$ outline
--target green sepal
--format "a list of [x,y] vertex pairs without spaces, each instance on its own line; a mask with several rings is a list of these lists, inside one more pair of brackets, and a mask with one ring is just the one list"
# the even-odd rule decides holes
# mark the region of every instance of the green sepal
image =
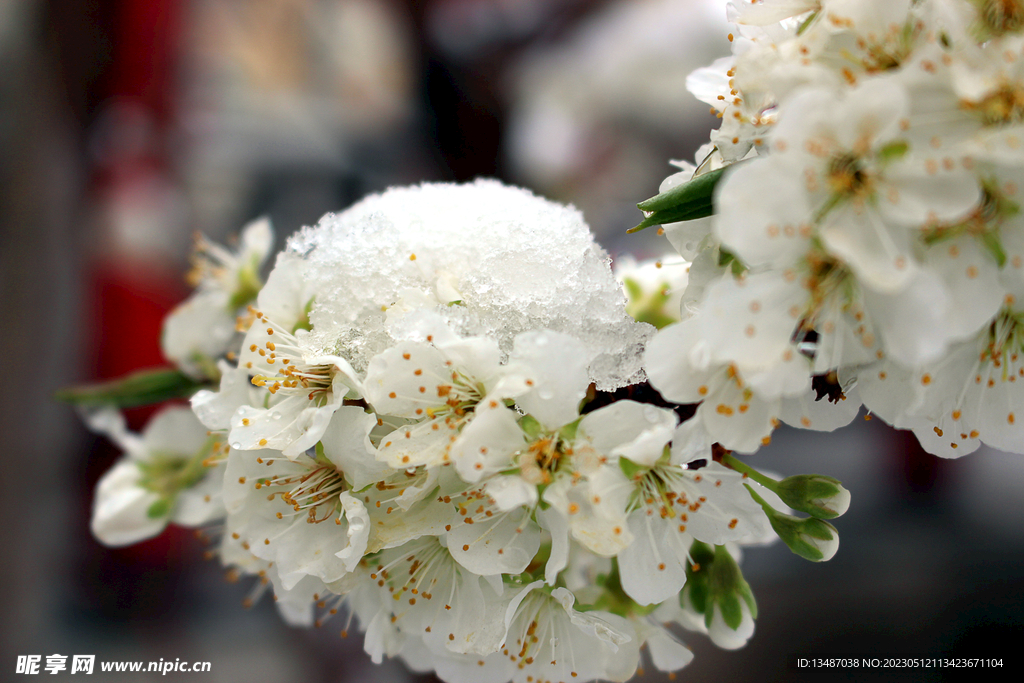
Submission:
[[545,568],[550,557],[552,545],[549,541],[541,544],[537,552],[523,572],[532,576],[534,575],[543,576]]
[[747,268],[736,256],[724,248],[720,248],[718,256],[718,266],[724,268],[729,267],[733,275],[737,277],[746,272]]
[[197,352],[190,354],[188,361],[202,373],[204,380],[212,384],[219,384],[221,373],[217,363],[217,359],[211,357]]
[[819,519],[809,518],[810,519],[798,520],[797,526],[799,530],[795,540],[786,543],[794,553],[811,561],[820,561],[824,560],[824,554],[815,546],[803,540],[804,536],[829,541],[833,540],[837,532],[833,526]]
[[628,277],[624,277],[622,281],[627,293],[627,296],[630,302],[634,301],[638,301],[643,298],[644,293],[642,287],[635,279]]
[[678,321],[678,317],[673,317],[663,312],[663,308],[670,298],[667,286],[646,295],[638,282],[631,278],[625,277],[622,281],[628,296],[628,300],[626,310],[628,315],[638,322],[648,323],[659,329]]
[[173,368],[160,368],[139,371],[108,382],[64,388],[56,392],[55,399],[77,406],[113,406],[121,408],[149,405],[176,398],[188,398],[200,389],[208,387],[208,383],[198,381]]
[[160,498],[152,503],[147,510],[147,516],[151,519],[156,519],[164,517],[170,514],[172,502],[169,498]]
[[[688,562],[686,566],[686,581],[684,589],[688,596],[693,609],[700,614],[706,614],[709,606],[710,580],[710,569],[715,557],[715,551],[711,546],[699,541],[694,541],[689,552],[689,559],[693,562]],[[682,599],[682,592],[679,597]]]
[[626,232],[633,233],[651,226],[702,218],[713,215],[713,197],[714,191],[724,172],[725,168],[707,172],[689,181],[644,201],[636,205],[644,214],[644,220]]
[[315,446],[315,461],[319,464],[334,467],[334,465],[326,455],[322,441],[318,441]]
[[[745,580],[739,567],[732,556],[724,546],[715,546],[714,557],[708,570],[709,574],[708,588],[712,601],[718,605],[724,621],[732,630],[737,630],[742,622],[742,610],[740,600],[746,602],[752,618],[757,619],[756,603],[749,585]],[[710,627],[713,611],[709,608],[705,613],[706,625]]]
[[1001,242],[1000,236],[994,231],[981,233],[980,237],[982,244],[989,252],[995,260],[999,268],[1003,267],[1007,259],[1006,253]]
[[593,604],[587,605],[576,604],[575,609],[582,611],[600,610],[609,612],[625,618],[632,616],[643,617],[653,612],[658,606],[657,604],[647,605],[640,605],[627,595],[621,585],[617,562],[613,559],[611,572],[599,575],[596,584],[603,588],[603,592]]
[[[739,597],[733,593],[730,592],[719,595],[715,601],[725,624],[732,630],[737,630],[742,622],[742,612]],[[705,625],[710,628],[714,613],[714,609],[705,613]]]
[[650,324],[657,329],[662,329],[678,321],[679,320],[663,313],[652,311],[646,311],[633,317],[637,322]]
[[796,35],[799,36],[803,34],[810,26],[819,15],[819,11],[814,11],[801,22],[797,29]]
[[773,490],[782,500],[785,504],[794,509],[820,519],[831,519],[841,516],[834,511],[824,506],[815,504],[815,501],[827,501],[840,495],[843,490],[840,480],[824,475],[811,474],[813,475],[797,475],[786,478],[776,484]]
[[528,414],[520,419],[519,424],[524,433],[531,439],[536,439],[544,429],[537,419]]
[[639,479],[651,468],[637,464],[625,457],[619,457],[618,462],[620,469],[628,479],[633,480]]
[[296,322],[291,331],[293,334],[300,329],[308,331],[312,331],[312,325],[309,318],[309,315],[313,307],[315,299],[311,298],[304,307],[302,316]]
[[[690,559],[699,566],[697,573],[700,569],[708,567],[714,561],[716,552],[715,547],[700,541],[694,541],[691,546],[689,554]],[[687,568],[687,575],[690,576],[693,565],[688,563]]]
[[878,150],[877,155],[880,161],[885,163],[902,158],[909,150],[909,143],[900,140],[889,143]]
[[571,442],[575,440],[579,424],[582,419],[582,416],[560,428],[558,432],[558,436],[565,441]]
[[256,300],[263,284],[259,276],[259,260],[254,258],[254,262],[239,270],[238,275],[237,289],[233,292],[228,305],[228,310],[232,313]]
[[834,528],[827,523],[815,518],[801,519],[793,516],[777,513],[768,517],[773,529],[794,554],[810,561],[819,562],[824,559],[824,554],[815,546],[804,540],[804,536],[825,540],[832,540]]
[[663,448],[662,453],[658,460],[656,461],[655,466],[667,467],[671,465],[671,444],[666,444]]
[[171,504],[182,490],[190,488],[202,480],[206,473],[205,461],[212,451],[214,445],[217,440],[217,436],[210,436],[196,452],[190,456],[183,454],[158,451],[151,452],[148,459],[136,461],[141,475],[138,483],[140,487],[159,495]]

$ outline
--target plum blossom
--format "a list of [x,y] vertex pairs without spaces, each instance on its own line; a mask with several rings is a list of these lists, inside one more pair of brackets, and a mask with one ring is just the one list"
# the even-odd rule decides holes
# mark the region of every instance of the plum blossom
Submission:
[[164,410],[152,419],[141,435],[128,432],[122,413],[109,408],[88,413],[85,418],[91,428],[106,435],[126,452],[124,457],[98,481],[91,523],[92,533],[105,545],[118,546],[131,544],[159,534],[170,523],[186,526],[202,526],[224,516],[221,487],[224,468],[219,463],[219,454],[223,446],[216,438],[210,437],[189,409],[177,407]]
[[268,219],[260,219],[249,224],[242,230],[238,252],[233,252],[198,235],[192,260],[193,266],[187,279],[196,290],[190,298],[176,308],[165,320],[162,339],[162,348],[165,356],[193,378],[210,375],[217,359],[227,352],[236,333],[235,314],[256,298],[262,286],[259,270],[269,253],[273,243],[273,234]]

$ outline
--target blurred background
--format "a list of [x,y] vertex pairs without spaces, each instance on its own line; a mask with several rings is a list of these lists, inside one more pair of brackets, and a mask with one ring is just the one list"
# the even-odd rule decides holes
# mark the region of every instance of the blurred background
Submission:
[[[400,664],[370,665],[358,638],[339,639],[340,621],[310,632],[284,627],[268,598],[243,610],[253,585],[228,582],[195,534],[176,528],[137,546],[113,550],[97,545],[87,530],[94,484],[119,453],[85,432],[73,410],[51,400],[56,388],[160,364],[160,320],[188,291],[182,277],[194,231],[222,242],[251,218],[270,215],[280,247],[289,232],[391,185],[493,176],[581,208],[608,252],[646,258],[670,249],[653,231],[627,236],[624,231],[639,219],[635,203],[656,193],[672,158],[691,158],[717,121],[683,87],[689,71],[729,52],[723,0],[1,0],[0,25],[0,353],[19,380],[7,385],[0,401],[0,435],[4,435],[0,679],[13,680],[16,655],[93,654],[100,660],[210,660],[212,672],[178,676],[207,681],[419,681]],[[833,436],[782,429],[754,464],[784,474],[819,471],[842,479],[854,496],[850,512],[838,522],[843,547],[827,566],[803,562],[781,546],[749,550],[742,565],[762,611],[753,640],[741,652],[720,652],[698,634],[682,634],[698,656],[679,679],[755,681],[793,679],[792,657],[832,654],[998,656],[1013,664],[1002,644],[1024,632],[1024,466],[1019,457],[985,449],[956,462],[923,455],[912,437],[860,419]],[[865,678],[863,669],[814,674],[827,680]],[[941,671],[915,671],[915,680],[939,680]],[[130,412],[131,426],[141,429],[148,412]],[[872,680],[905,678],[905,672],[879,672]]]

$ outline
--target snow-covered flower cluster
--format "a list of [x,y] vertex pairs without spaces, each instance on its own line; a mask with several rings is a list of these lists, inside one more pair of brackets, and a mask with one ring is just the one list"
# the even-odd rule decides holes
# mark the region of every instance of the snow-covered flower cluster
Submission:
[[[697,158],[664,183],[660,197],[667,237],[683,257],[693,262],[682,306],[683,321],[660,330],[647,348],[646,369],[653,385],[670,401],[700,404],[697,413],[715,442],[744,453],[756,451],[780,421],[799,427],[830,430],[851,420],[861,404],[896,427],[912,429],[926,450],[947,457],[963,456],[983,444],[1024,454],[1024,219],[1019,208],[1024,191],[1024,4],[1016,0],[761,0],[754,3],[737,1],[729,4],[734,54],[692,74],[687,87],[723,120]],[[664,213],[666,192],[690,201],[701,186],[714,188],[714,215],[677,223],[672,220],[708,214]]]
[[[819,520],[844,513],[850,495],[834,480],[795,484],[768,478],[715,446],[704,421],[687,419],[648,389],[626,399],[619,393],[646,386],[641,361],[655,327],[635,319],[650,315],[659,326],[677,318],[687,274],[683,263],[660,264],[671,280],[627,314],[627,297],[577,211],[489,180],[467,185],[431,185],[387,191],[294,235],[263,282],[259,269],[272,241],[266,221],[245,228],[237,253],[201,241],[196,294],[168,317],[164,351],[200,390],[188,390],[191,406],[167,407],[137,436],[111,406],[87,410],[89,426],[108,435],[127,453],[98,485],[92,530],[105,544],[122,545],[153,536],[170,523],[207,527],[222,561],[238,574],[258,577],[257,594],[271,587],[281,613],[293,625],[323,624],[337,612],[345,635],[355,620],[373,659],[398,655],[417,671],[434,670],[447,681],[623,681],[633,676],[643,658],[666,672],[685,666],[693,656],[669,628],[672,623],[705,633],[723,648],[741,647],[753,633],[757,604],[737,565],[741,545],[767,543],[778,534],[797,552],[813,560],[829,559],[839,543],[833,527]],[[619,274],[631,294],[651,288],[659,279],[642,266]],[[811,519],[795,518],[790,507],[810,513]]]
[[[702,632],[723,648],[739,648],[752,636],[758,607],[738,565],[743,546],[780,540],[806,560],[827,561],[838,551],[838,530],[828,522],[849,508],[850,493],[828,475],[766,476],[732,453],[753,454],[780,424],[827,431],[849,423],[863,406],[898,427],[912,429],[927,450],[949,458],[987,445],[1024,454],[1024,3],[1020,0],[739,0],[729,5],[734,55],[692,75],[687,85],[723,119],[706,146],[645,203],[642,227],[660,223],[679,256],[640,265],[621,259],[616,276],[577,212],[492,181],[389,190],[295,234],[262,279],[273,236],[266,221],[245,228],[237,251],[199,241],[193,279],[197,292],[167,319],[163,349],[176,370],[77,395],[91,427],[110,436],[126,453],[98,485],[92,531],[112,546],[149,538],[169,523],[208,527],[223,563],[272,590],[280,611],[292,625],[323,624],[332,617],[365,632],[365,650],[376,660],[392,655],[448,681],[625,681],[647,660],[662,671],[678,670],[693,657],[672,627]],[[191,405],[166,408],[137,436],[110,405],[140,398],[188,397]]]

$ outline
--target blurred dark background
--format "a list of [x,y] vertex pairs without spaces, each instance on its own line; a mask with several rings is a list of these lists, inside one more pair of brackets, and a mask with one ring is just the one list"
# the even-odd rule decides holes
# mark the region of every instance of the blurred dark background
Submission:
[[[413,182],[496,177],[581,208],[609,253],[651,257],[670,249],[651,231],[626,237],[624,230],[636,222],[635,202],[655,194],[672,158],[691,158],[716,120],[684,90],[686,74],[728,52],[724,0],[5,0],[0,6],[0,349],[9,375],[0,402],[0,435],[4,436],[2,604],[0,679],[11,680],[19,654],[97,654],[97,660],[208,660],[213,666],[203,681],[414,681],[397,662],[374,668],[356,638],[338,639],[339,623],[308,633],[284,627],[268,599],[243,610],[253,585],[226,582],[218,563],[205,561],[203,540],[180,528],[126,549],[103,549],[88,533],[92,488],[119,453],[85,432],[72,410],[51,400],[56,388],[161,364],[158,339],[162,317],[188,293],[182,277],[193,232],[223,240],[254,216],[271,216],[280,246],[289,233],[376,190]],[[802,562],[781,546],[747,551],[743,566],[762,609],[754,639],[740,652],[719,652],[698,634],[683,634],[698,655],[681,679],[757,681],[792,679],[791,656],[832,654],[996,656],[1015,664],[1006,644],[1023,635],[1024,603],[1024,464],[1017,457],[985,449],[959,461],[941,461],[921,453],[912,437],[862,419],[832,436],[782,429],[755,463],[783,474],[818,471],[841,478],[854,495],[851,511],[837,523],[843,538],[838,556],[824,566]],[[824,680],[904,679],[907,672],[817,671]],[[942,671],[915,671],[914,680],[940,680]],[[129,419],[139,429],[149,413],[135,409]]]

